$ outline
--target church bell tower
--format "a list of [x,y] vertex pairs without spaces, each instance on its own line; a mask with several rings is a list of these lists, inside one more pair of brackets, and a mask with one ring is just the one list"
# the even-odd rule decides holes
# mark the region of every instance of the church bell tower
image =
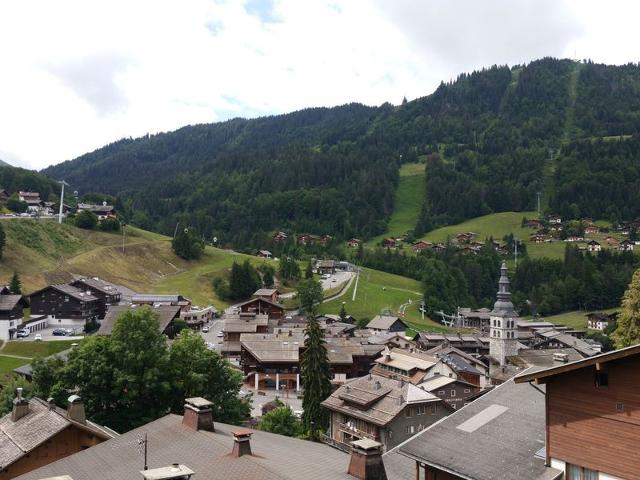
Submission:
[[508,356],[509,357],[518,355],[517,322],[518,318],[511,300],[511,294],[509,291],[509,282],[506,265],[503,261],[499,283],[499,287],[497,295],[497,300],[490,315],[490,356],[502,366],[506,365]]

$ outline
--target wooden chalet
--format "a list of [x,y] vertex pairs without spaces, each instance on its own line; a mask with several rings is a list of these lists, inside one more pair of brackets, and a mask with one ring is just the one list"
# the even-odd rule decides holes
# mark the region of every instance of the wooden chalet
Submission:
[[614,312],[610,314],[605,313],[601,312],[594,312],[587,314],[587,327],[590,329],[600,330],[604,330],[611,325],[617,323],[617,319],[619,312]]
[[396,248],[398,243],[396,239],[392,238],[386,238],[382,240],[381,245],[384,248]]
[[377,315],[367,324],[366,328],[372,330],[376,331],[391,332],[405,332],[408,327],[406,323],[397,316],[387,315]]
[[130,305],[114,305],[109,307],[105,316],[100,325],[97,335],[106,336],[111,335],[114,327],[118,319],[127,312],[131,312],[143,309],[148,309],[158,316],[160,331],[171,338],[173,338],[177,332],[175,326],[175,321],[180,318],[180,306],[162,305],[149,306],[147,305],[138,306]]
[[584,229],[585,235],[594,235],[600,233],[600,229],[597,225],[593,224],[588,224]]
[[264,314],[268,315],[270,319],[280,319],[284,317],[284,307],[281,305],[268,299],[260,297],[256,297],[248,300],[235,306],[243,313]]
[[469,383],[463,380],[441,375],[437,375],[425,380],[419,387],[433,394],[440,398],[448,404],[455,410],[459,409],[469,402],[481,390],[479,386],[474,384]]
[[336,261],[334,260],[320,260],[318,263],[317,268],[317,272],[320,274],[334,274],[336,271]]
[[362,244],[362,240],[355,238],[351,238],[347,243],[349,247],[353,248],[357,248]]
[[288,236],[285,232],[280,231],[278,232],[277,232],[273,235],[272,239],[274,243],[283,243],[287,241],[288,237]]
[[631,241],[627,239],[626,239],[621,242],[620,242],[618,246],[618,250],[622,252],[629,252],[634,250],[634,242]]
[[413,243],[413,248],[416,253],[431,249],[433,245],[433,243],[427,241],[421,240]]
[[256,256],[259,257],[269,259],[273,257],[272,253],[270,251],[266,250],[259,250],[256,252]]
[[277,303],[280,292],[274,288],[262,288],[253,293],[253,298],[262,298],[270,301],[274,303]]
[[113,218],[117,215],[114,207],[107,204],[107,202],[103,202],[102,204],[78,203],[77,210],[78,213],[85,211],[88,211],[95,214],[99,220],[103,220],[107,218]]
[[72,325],[76,327],[82,327],[88,322],[104,317],[106,307],[103,301],[85,290],[66,284],[48,286],[31,294],[29,300],[32,315],[46,315],[51,318],[50,324]]
[[36,398],[28,400],[22,397],[22,388],[17,388],[17,397],[13,399],[11,412],[0,418],[0,480],[11,479],[115,437],[118,435],[108,428],[100,426],[88,420],[85,415],[84,405],[80,397],[76,395],[69,396],[67,410],[60,409],[55,404]]
[[87,292],[96,297],[101,299],[107,306],[118,304],[121,299],[121,293],[115,285],[95,277],[91,278],[81,278],[70,283],[70,285]]
[[544,404],[546,408],[545,445],[543,455],[546,465],[561,471],[569,479],[640,479],[640,450],[638,444],[640,437],[640,386],[637,373],[640,368],[640,344],[532,373],[526,372],[514,378],[515,382],[527,387],[546,388]]
[[590,252],[597,252],[601,251],[602,247],[600,243],[594,240],[592,240],[587,243],[587,250]]

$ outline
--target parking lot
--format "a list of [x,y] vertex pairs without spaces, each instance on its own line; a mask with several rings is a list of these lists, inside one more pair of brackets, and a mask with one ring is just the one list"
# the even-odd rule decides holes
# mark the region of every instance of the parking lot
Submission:
[[59,328],[66,328],[64,327],[54,326],[50,326],[46,328],[29,334],[29,336],[24,338],[16,338],[14,335],[14,340],[21,341],[34,341],[37,334],[41,335],[42,341],[72,340],[80,340],[84,338],[84,336],[80,330],[78,329],[70,335],[64,336],[53,336],[53,330]]

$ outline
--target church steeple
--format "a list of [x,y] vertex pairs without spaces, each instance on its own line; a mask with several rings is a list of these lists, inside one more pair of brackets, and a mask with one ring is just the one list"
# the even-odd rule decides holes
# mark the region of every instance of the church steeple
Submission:
[[507,357],[515,356],[518,352],[517,345],[517,314],[512,303],[506,264],[503,262],[500,271],[500,276],[497,297],[493,310],[490,314],[490,355],[501,365],[505,365],[507,361]]

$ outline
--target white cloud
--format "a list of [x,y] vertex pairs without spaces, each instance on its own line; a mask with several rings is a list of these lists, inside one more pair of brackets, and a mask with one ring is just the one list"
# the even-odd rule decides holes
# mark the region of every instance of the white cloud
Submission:
[[0,158],[39,168],[77,156],[117,139],[233,117],[280,113],[310,106],[333,105],[354,101],[376,104],[427,95],[442,81],[469,70],[491,64],[524,62],[545,55],[589,57],[601,61],[620,63],[638,59],[634,50],[639,36],[632,22],[638,12],[633,2],[588,2],[580,0],[498,0],[489,3],[470,0],[313,0],[181,1],[149,0],[100,2],[88,0],[14,0],[0,3],[0,130]]

